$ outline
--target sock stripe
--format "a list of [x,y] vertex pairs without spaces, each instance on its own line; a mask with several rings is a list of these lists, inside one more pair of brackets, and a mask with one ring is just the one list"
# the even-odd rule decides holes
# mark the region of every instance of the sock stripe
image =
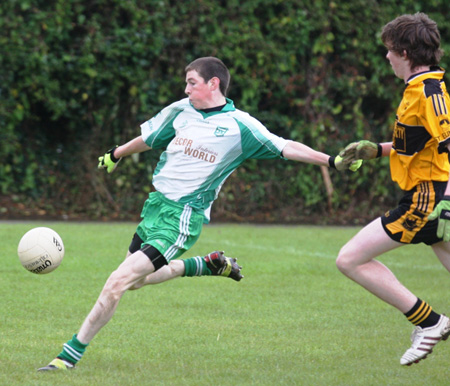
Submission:
[[183,259],[182,261],[184,262],[185,270],[183,276],[188,277],[211,275],[211,272],[208,267],[204,257],[198,256],[194,257],[192,257],[188,259]]
[[416,318],[415,320],[411,321],[413,324],[417,325],[423,322],[430,314],[432,310],[432,307],[428,305],[426,306],[429,306],[425,308],[423,313]]
[[185,271],[184,276],[191,277],[196,276],[200,276],[205,275],[206,264],[203,258],[199,256],[198,256],[187,259],[183,260],[183,261],[185,265]]
[[63,350],[68,356],[72,358],[76,361],[78,362],[81,358],[83,354],[78,352],[66,343],[64,343],[63,346]]
[[435,325],[439,322],[441,315],[435,312],[430,305],[426,302],[418,298],[415,305],[413,306],[411,310],[404,314],[408,320],[414,325],[419,327],[424,328],[430,327]]
[[421,303],[417,310],[407,317],[408,320],[415,325],[417,325],[424,321],[430,314],[432,310],[432,307],[428,305],[425,301],[421,301]]
[[427,303],[423,302],[422,303],[418,309],[418,310],[408,317],[408,320],[412,322],[413,323],[419,319],[420,319],[424,312],[426,312],[426,304]]
[[196,276],[200,276],[202,274],[203,268],[203,264],[202,260],[204,260],[199,256],[198,256],[194,258],[195,260],[196,266],[196,270],[195,274]]

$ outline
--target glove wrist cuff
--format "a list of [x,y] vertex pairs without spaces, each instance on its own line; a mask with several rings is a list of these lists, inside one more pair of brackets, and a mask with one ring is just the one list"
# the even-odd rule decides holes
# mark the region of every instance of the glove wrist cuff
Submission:
[[120,159],[121,158],[116,158],[114,155],[114,151],[116,150],[118,146],[117,146],[113,148],[109,151],[111,160],[112,162],[117,163]]
[[382,156],[383,149],[380,143],[377,143],[377,153],[376,158],[378,158]]
[[330,167],[336,169],[335,160],[336,157],[334,156],[330,156],[328,162]]

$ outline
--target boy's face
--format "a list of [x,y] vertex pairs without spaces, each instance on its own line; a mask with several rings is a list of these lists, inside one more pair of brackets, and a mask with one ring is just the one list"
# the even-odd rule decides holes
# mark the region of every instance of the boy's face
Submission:
[[185,92],[188,96],[191,103],[196,109],[204,109],[210,107],[209,103],[212,97],[212,92],[210,82],[206,82],[195,70],[191,70],[186,73],[186,85]]
[[388,50],[386,57],[389,61],[396,76],[402,79],[406,82],[409,77],[411,73],[410,63],[407,57],[406,52],[402,55],[390,50]]

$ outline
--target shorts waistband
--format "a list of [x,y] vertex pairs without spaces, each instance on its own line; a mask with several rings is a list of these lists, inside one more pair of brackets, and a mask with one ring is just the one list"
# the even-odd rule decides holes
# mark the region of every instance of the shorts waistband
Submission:
[[183,204],[169,199],[161,193],[157,191],[153,192],[152,191],[149,195],[149,198],[155,198],[163,202],[168,205],[178,208],[183,208],[188,204]]
[[428,184],[432,184],[436,191],[436,188],[445,188],[447,185],[447,181],[425,181],[418,184],[410,190],[404,191],[406,190],[401,191],[404,193],[412,193],[416,191],[421,187]]

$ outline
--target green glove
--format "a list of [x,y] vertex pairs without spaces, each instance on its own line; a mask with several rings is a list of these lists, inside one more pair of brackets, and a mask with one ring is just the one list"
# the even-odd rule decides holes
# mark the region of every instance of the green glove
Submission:
[[118,164],[121,159],[122,158],[116,158],[114,155],[114,150],[118,147],[116,144],[116,146],[106,152],[105,155],[98,158],[99,162],[98,167],[98,169],[106,169],[108,173],[112,173],[114,171]]
[[444,243],[450,241],[450,196],[444,196],[434,209],[432,213],[428,217],[429,222],[438,218],[438,223],[437,236],[443,239]]
[[366,140],[361,140],[358,144],[356,148],[356,152],[355,155],[357,159],[369,160],[374,158],[381,157],[382,152],[382,148],[380,144],[371,142]]
[[342,150],[339,154],[339,156],[343,158],[343,160],[345,163],[349,163],[354,160],[356,159],[356,149],[359,143],[360,142],[354,142],[347,145],[344,150]]
[[339,155],[338,156],[329,158],[329,165],[339,171],[342,171],[348,169],[354,172],[358,170],[362,164],[362,160],[354,160],[350,162],[345,162],[343,158]]
[[351,143],[345,147],[345,149],[341,151],[339,155],[343,158],[344,162],[349,162],[356,159],[368,160],[376,158],[381,157],[382,153],[382,148],[380,144],[371,142],[366,140],[362,140],[360,141]]

